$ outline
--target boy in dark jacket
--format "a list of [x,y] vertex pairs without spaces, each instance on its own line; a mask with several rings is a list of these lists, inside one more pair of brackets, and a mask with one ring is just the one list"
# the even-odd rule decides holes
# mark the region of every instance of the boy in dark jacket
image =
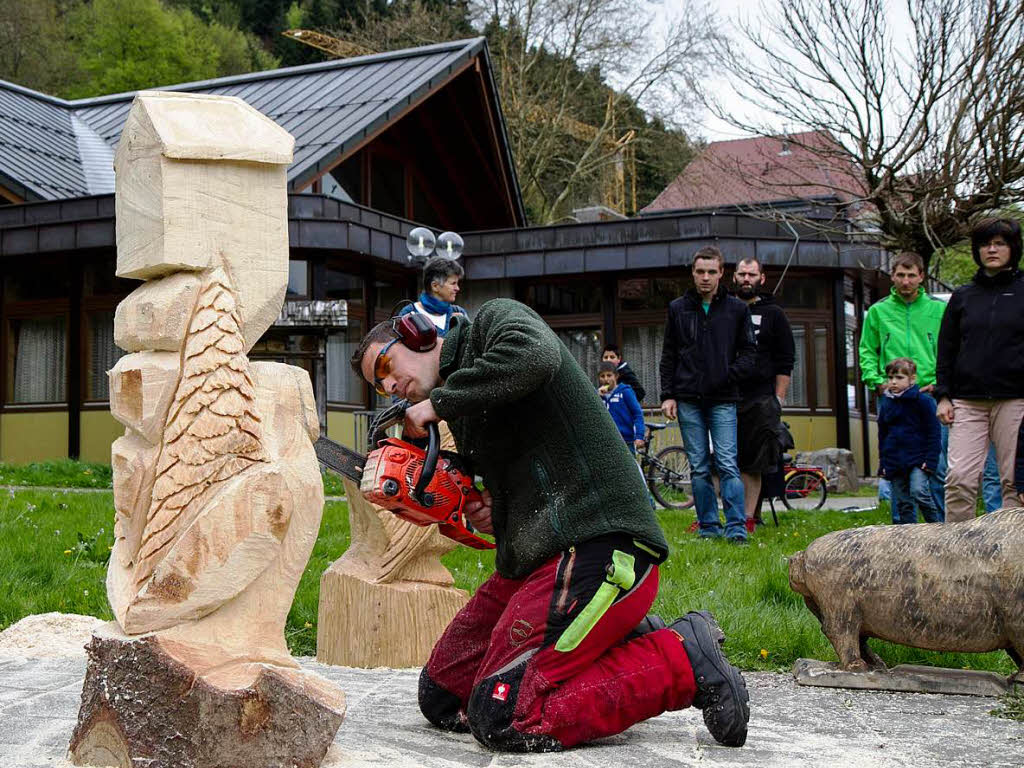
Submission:
[[471,732],[484,746],[501,751],[553,751],[620,732],[639,721],[691,705],[701,708],[710,733],[721,743],[738,747],[745,742],[749,710],[743,677],[722,655],[718,640],[721,633],[710,614],[693,612],[669,625],[645,616],[657,593],[658,569],[669,549],[649,503],[645,484],[590,380],[548,325],[531,308],[507,298],[485,302],[473,323],[457,319],[441,343],[404,333],[401,323],[382,322],[363,340],[352,359],[353,368],[380,392],[416,403],[406,411],[406,428],[415,434],[442,418],[448,422],[461,456],[484,481],[483,501],[466,504],[465,515],[479,531],[495,534],[497,571],[479,588],[439,639],[419,679],[419,706],[425,717],[440,729]]
[[938,462],[941,444],[939,423],[936,414],[936,403],[929,394],[921,392],[916,383],[916,364],[908,358],[896,358],[888,363],[885,368],[888,384],[880,401],[878,417],[880,452],[879,475],[888,479],[892,486],[892,519],[894,524],[917,523],[916,504],[926,522],[944,522],[943,512],[936,504],[929,485],[929,475],[934,472]]
[[632,388],[639,402],[643,403],[646,392],[635,373],[628,364],[621,358],[619,347],[614,344],[606,344],[602,352],[602,362],[610,362],[614,364],[619,383],[624,384]]
[[643,446],[645,433],[643,411],[632,388],[619,380],[615,362],[601,362],[598,377],[599,391],[619,432],[630,451],[634,453]]

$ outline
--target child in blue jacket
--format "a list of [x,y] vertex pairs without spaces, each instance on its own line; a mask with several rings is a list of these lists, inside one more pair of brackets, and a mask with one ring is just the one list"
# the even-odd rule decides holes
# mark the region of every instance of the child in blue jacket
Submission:
[[892,519],[894,524],[917,523],[916,504],[926,522],[944,522],[944,514],[937,506],[930,492],[928,475],[935,471],[940,453],[940,427],[936,414],[936,402],[929,394],[921,392],[916,383],[916,364],[908,358],[895,358],[886,365],[885,371],[888,382],[879,404],[878,420],[880,451],[879,473],[892,483]]
[[645,427],[642,409],[632,388],[625,384],[619,384],[615,362],[602,362],[599,369],[598,379],[600,384],[599,391],[621,435],[633,454],[644,444]]

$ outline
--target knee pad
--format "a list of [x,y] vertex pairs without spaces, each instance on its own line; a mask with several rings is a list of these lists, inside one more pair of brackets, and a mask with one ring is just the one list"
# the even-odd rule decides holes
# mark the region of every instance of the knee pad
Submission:
[[426,667],[424,667],[419,678],[418,693],[418,701],[421,712],[428,721],[437,727],[444,730],[464,733],[470,730],[463,715],[461,702],[459,697],[438,685],[429,675]]
[[475,686],[467,707],[469,726],[475,738],[486,747],[495,751],[518,752],[546,752],[561,751],[563,746],[551,736],[524,733],[516,730],[512,724],[521,682],[526,668],[526,661],[508,671],[488,677]]

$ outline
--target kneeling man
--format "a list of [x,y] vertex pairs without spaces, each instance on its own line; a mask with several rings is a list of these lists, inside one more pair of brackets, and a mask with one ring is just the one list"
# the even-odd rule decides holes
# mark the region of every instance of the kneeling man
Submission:
[[419,681],[419,705],[428,720],[442,729],[471,731],[488,748],[510,751],[554,751],[617,733],[642,720],[692,705],[702,709],[709,732],[722,744],[741,747],[747,735],[748,698],[743,678],[721,653],[724,636],[710,613],[694,611],[667,627],[656,616],[646,617],[658,589],[658,567],[669,551],[633,459],[586,375],[546,323],[529,307],[507,298],[484,303],[473,323],[458,318],[439,345],[408,344],[391,320],[374,327],[351,359],[354,369],[381,392],[411,400],[405,428],[416,435],[431,421],[447,420],[461,455],[485,482],[484,500],[466,511],[472,524],[496,539],[496,571],[456,616],[437,643]]

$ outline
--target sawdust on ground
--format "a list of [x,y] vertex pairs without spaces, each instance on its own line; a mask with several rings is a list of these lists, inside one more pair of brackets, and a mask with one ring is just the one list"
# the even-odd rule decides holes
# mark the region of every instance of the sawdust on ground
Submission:
[[52,658],[84,655],[84,646],[88,643],[94,629],[103,624],[103,620],[90,616],[52,612],[27,616],[0,632],[0,656],[15,656],[25,658]]

